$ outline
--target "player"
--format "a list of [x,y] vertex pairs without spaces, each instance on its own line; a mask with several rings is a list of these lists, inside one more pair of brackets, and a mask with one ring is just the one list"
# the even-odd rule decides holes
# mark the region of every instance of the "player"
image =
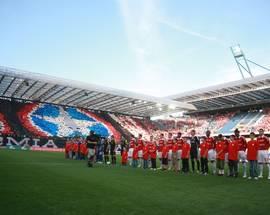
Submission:
[[165,134],[161,133],[158,141],[158,149],[157,147],[158,151],[158,157],[160,161],[160,168],[158,169],[162,169],[162,151],[165,144],[165,140],[164,135]]
[[157,150],[156,143],[153,139],[153,137],[151,134],[150,138],[149,147],[148,147],[151,160],[151,169],[155,171],[157,169],[156,164]]
[[180,132],[178,132],[176,140],[178,147],[177,160],[178,158],[178,166],[179,170],[182,169],[181,166],[181,162],[182,150],[182,146],[184,142],[184,140],[182,138],[182,133]]
[[200,163],[198,158],[198,154],[200,142],[197,136],[195,136],[196,132],[194,129],[192,129],[190,135],[191,135],[189,139],[190,145],[191,147],[190,152],[190,156],[192,167],[193,174],[195,171],[195,161],[193,160],[196,160],[197,170],[198,174],[200,171]]
[[231,136],[231,141],[229,143],[228,148],[228,152],[229,170],[229,176],[232,177],[238,177],[238,156],[239,146],[238,142],[235,138],[235,136]]
[[270,181],[270,169],[269,156],[268,151],[270,146],[268,136],[267,138],[264,134],[264,130],[262,129],[263,128],[259,129],[259,137],[258,135],[257,139],[259,146],[258,156],[259,172],[259,178],[263,178],[263,169],[264,165],[267,165],[268,167],[268,178]]
[[107,137],[104,142],[104,148],[103,149],[104,153],[103,151],[104,155],[104,163],[106,164],[110,164],[109,157],[110,146]]
[[247,159],[249,163],[249,166],[250,174],[248,179],[253,179],[257,180],[258,179],[257,174],[257,158],[259,146],[258,142],[255,138],[255,134],[256,133],[252,132],[250,134],[250,140],[247,144]]
[[244,137],[242,136],[240,136],[240,131],[237,129],[236,128],[234,132],[235,136],[235,140],[237,143],[239,147],[239,151],[238,154],[239,158],[239,162],[242,164],[243,172],[243,178],[246,178],[247,176],[247,160],[246,153],[247,143]]
[[179,158],[178,153],[179,149],[177,141],[175,140],[173,145],[172,148],[172,165],[173,171],[178,172],[179,170],[179,165],[178,156]]
[[138,151],[138,159],[139,165],[138,163],[138,168],[143,167],[143,150],[144,142],[142,138],[142,134],[139,134],[137,141]]
[[143,168],[146,169],[148,168],[149,154],[149,144],[146,140],[145,143],[143,147]]
[[168,170],[171,170],[172,168],[172,147],[174,143],[173,137],[172,133],[168,133],[168,139],[166,144],[168,148]]
[[95,149],[97,144],[99,140],[99,137],[93,132],[95,131],[90,131],[89,137],[88,135],[86,139],[86,140],[88,151],[88,167],[93,167],[93,164],[95,160]]
[[109,141],[110,146],[110,150],[111,160],[112,165],[115,165],[116,163],[116,142],[114,136],[115,135],[112,135]]
[[74,138],[73,143],[73,154],[74,154],[73,158],[74,160],[77,159],[75,160],[79,159],[79,155],[78,157],[79,153],[79,144],[76,138]]
[[203,137],[201,141],[202,141],[200,145],[200,153],[201,169],[201,174],[206,175],[208,174],[208,156],[209,146],[208,142],[207,142],[205,137]]
[[65,157],[68,158],[66,159],[71,158],[72,154],[72,144],[70,140],[69,139],[66,141],[65,148]]
[[121,159],[121,163],[124,167],[125,166],[127,165],[128,153],[126,149],[126,146],[123,146],[122,151]]
[[131,135],[131,139],[129,143],[128,155],[129,165],[132,166],[132,162],[133,152],[135,145],[136,141],[134,135]]
[[137,144],[135,144],[134,147],[132,157],[132,164],[133,168],[137,168],[138,166],[138,156],[139,148]]
[[217,164],[218,176],[223,176],[225,172],[224,173],[225,159],[225,154],[227,153],[228,141],[225,139],[224,138],[222,134],[220,134],[219,133],[218,138],[216,145],[216,160]]
[[80,149],[80,157],[81,155],[80,159],[82,160],[85,160],[87,153],[87,148],[85,143],[83,139],[81,140]]
[[181,155],[182,161],[182,169],[183,173],[188,173],[189,171],[189,160],[191,147],[190,144],[187,143],[185,139],[184,142],[182,146],[182,157]]
[[206,137],[205,141],[207,142],[209,146],[208,157],[208,161],[210,161],[213,176],[214,175],[216,174],[216,148],[215,150],[216,145],[215,140],[212,136],[211,138],[211,133],[208,129],[206,132]]
[[167,145],[164,145],[162,149],[162,170],[167,170],[168,168],[168,155],[169,149]]

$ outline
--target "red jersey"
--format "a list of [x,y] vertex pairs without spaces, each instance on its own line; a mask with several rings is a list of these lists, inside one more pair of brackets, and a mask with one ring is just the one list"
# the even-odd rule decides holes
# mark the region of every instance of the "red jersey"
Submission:
[[215,139],[212,137],[206,137],[204,142],[206,142],[209,146],[208,145],[210,151],[210,149],[215,149],[216,143],[215,144]]
[[177,143],[173,144],[172,148],[172,152],[176,153],[179,149],[179,147]]
[[84,144],[84,143],[80,145],[80,153],[84,155],[86,155],[86,153],[87,149],[86,144]]
[[247,160],[257,160],[257,156],[259,148],[259,144],[257,140],[250,140],[247,144]]
[[177,139],[178,150],[182,150],[182,147],[184,143],[184,141],[181,137],[180,139]]
[[165,140],[164,139],[160,139],[158,143],[158,152],[162,152],[162,150],[165,144]]
[[129,148],[134,148],[135,146],[135,139],[131,139],[129,144]]
[[148,160],[149,158],[149,144],[145,144],[147,145],[144,145],[143,150],[143,158],[144,160]]
[[268,150],[270,146],[269,140],[268,137],[267,137],[263,135],[264,136],[258,136],[257,139],[259,147],[259,150]]
[[138,146],[135,145],[134,148],[133,152],[132,157],[133,160],[137,160],[138,158],[138,150],[139,152],[138,148],[139,150]]
[[144,143],[142,139],[138,139],[137,142],[138,147],[138,151],[144,150],[143,149]]
[[203,158],[207,158],[208,157],[208,153],[210,145],[209,146],[208,142],[204,141],[204,142],[200,144],[200,156]]
[[238,160],[238,154],[239,148],[238,141],[234,140],[230,142],[228,146],[228,159],[231,160]]
[[157,148],[155,143],[154,142],[150,142],[149,147],[149,151],[151,159],[156,159],[157,155]]
[[220,160],[225,160],[225,153],[227,153],[228,147],[228,141],[226,140],[219,140],[216,144],[216,158]]
[[67,153],[72,150],[72,143],[69,141],[67,141],[65,147],[65,149],[66,153]]
[[239,147],[239,151],[246,151],[247,145],[247,143],[244,137],[240,136],[241,137],[235,137],[235,140],[233,141],[237,142],[237,143]]
[[190,144],[186,143],[185,142],[182,146],[182,156],[181,157],[185,159],[188,159],[190,155],[190,151],[191,147]]
[[122,161],[121,159],[122,164],[127,164],[128,154],[126,150],[125,149],[122,153]]
[[169,149],[167,145],[163,145],[165,146],[162,148],[162,158],[168,158],[168,155]]
[[168,139],[167,141],[167,145],[170,151],[171,149],[172,151],[172,147],[174,143],[174,140],[172,139]]
[[73,152],[78,152],[79,150],[79,144],[77,143],[73,143]]

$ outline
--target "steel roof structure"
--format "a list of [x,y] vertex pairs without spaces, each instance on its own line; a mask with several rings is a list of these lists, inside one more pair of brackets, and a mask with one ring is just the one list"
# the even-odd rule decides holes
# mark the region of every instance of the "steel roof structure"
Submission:
[[199,89],[166,97],[168,99],[172,99],[176,101],[192,104],[200,111],[212,110],[221,109],[251,105],[270,103],[270,73],[254,77],[213,86]]
[[24,71],[6,67],[0,67],[0,97],[7,99],[18,99],[26,101],[32,101],[50,103],[59,105],[79,107],[94,110],[112,112],[145,117],[160,115],[164,113],[188,110],[196,110],[196,108],[191,104],[176,101],[166,98],[161,98],[110,88],[87,83],[64,79],[46,75]]

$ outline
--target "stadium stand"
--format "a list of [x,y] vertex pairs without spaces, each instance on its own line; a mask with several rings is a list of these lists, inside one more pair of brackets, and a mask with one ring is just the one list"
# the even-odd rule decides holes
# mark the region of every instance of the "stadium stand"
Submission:
[[12,101],[1,101],[0,106],[3,113],[0,116],[1,125],[5,125],[1,128],[2,133],[11,133],[11,129],[7,126],[8,124],[5,117],[11,122],[13,121],[13,128],[16,132],[18,136],[27,136],[50,137],[63,137],[86,136],[90,130],[94,130],[98,135],[106,137],[113,135],[118,139],[120,139],[120,134],[110,123],[99,117],[95,113],[78,108],[66,107],[58,106],[50,104],[36,103],[28,103],[26,104]]
[[180,131],[185,136],[189,135],[191,130],[195,129],[198,136],[203,136],[207,130],[211,130],[213,135],[220,133],[226,135],[230,135],[236,127],[240,129],[241,133],[245,135],[252,131],[256,131],[260,128],[264,128],[266,133],[270,133],[268,126],[270,122],[270,109],[266,108],[262,110],[239,111],[234,111],[223,113],[213,114],[205,113],[186,115],[179,118],[164,120],[159,120],[153,121],[148,118],[134,117],[126,115],[117,114],[102,112],[94,112],[80,108],[59,106],[57,105],[33,102],[24,103],[16,101],[1,100],[0,105],[0,130],[2,134],[22,136],[35,136],[44,138],[53,137],[63,138],[77,136],[86,136],[90,130],[94,130],[98,134],[102,136],[107,137],[113,134],[118,141],[122,134],[125,138],[129,139],[132,133],[136,138],[139,134],[143,135],[144,139],[148,139],[151,134],[157,137],[164,132],[166,137],[168,132],[176,133]]
[[3,134],[7,135],[12,134],[13,134],[13,133],[9,125],[6,120],[4,115],[1,113],[0,114],[0,133]]

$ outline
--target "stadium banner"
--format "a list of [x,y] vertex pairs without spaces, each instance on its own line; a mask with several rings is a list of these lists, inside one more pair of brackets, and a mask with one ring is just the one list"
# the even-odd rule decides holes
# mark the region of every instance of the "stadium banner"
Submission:
[[35,151],[63,151],[64,146],[66,141],[66,139],[62,138],[35,138],[12,136],[0,136],[0,147],[3,148],[1,147],[12,149],[32,150]]

